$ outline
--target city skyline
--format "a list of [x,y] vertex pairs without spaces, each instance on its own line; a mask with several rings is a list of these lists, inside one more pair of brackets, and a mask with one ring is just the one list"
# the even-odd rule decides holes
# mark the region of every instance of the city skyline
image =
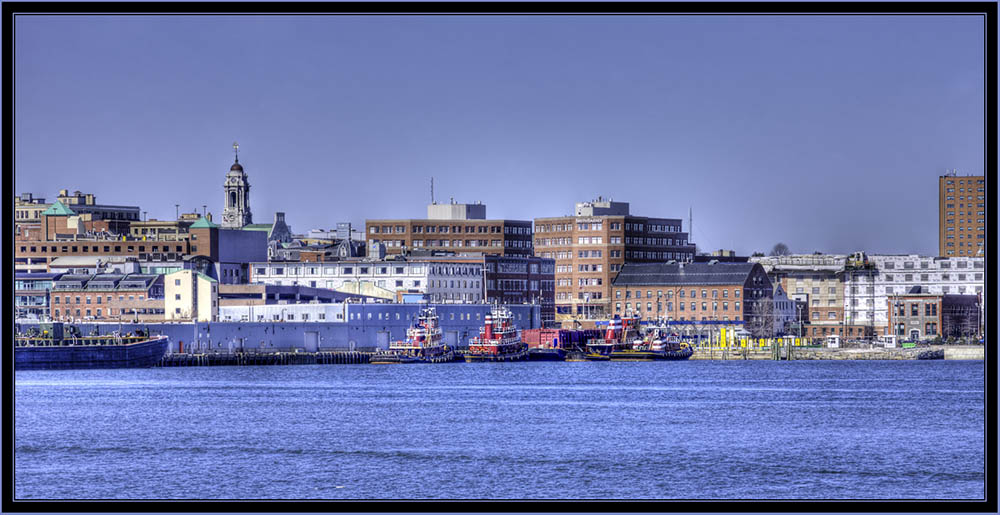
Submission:
[[[936,179],[950,168],[969,175],[983,174],[983,39],[981,18],[956,16],[773,17],[769,16],[567,17],[157,17],[52,16],[15,20],[15,190],[53,199],[60,188],[94,193],[101,204],[139,205],[149,218],[169,219],[203,205],[220,221],[223,201],[222,186],[236,140],[248,178],[255,222],[268,222],[281,210],[297,234],[347,221],[361,229],[366,219],[422,218],[434,176],[436,201],[485,202],[488,218],[524,220],[569,215],[574,204],[601,196],[630,203],[633,213],[681,219],[687,233],[689,207],[694,211],[693,241],[704,252],[725,247],[746,255],[784,241],[794,253],[867,251],[937,255]],[[259,38],[233,37],[243,31]]]

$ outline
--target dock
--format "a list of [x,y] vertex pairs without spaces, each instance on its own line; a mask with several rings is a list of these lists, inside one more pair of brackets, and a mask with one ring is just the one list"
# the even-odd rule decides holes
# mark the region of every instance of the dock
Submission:
[[[834,360],[985,360],[985,348],[981,346],[938,345],[913,348],[834,348],[812,347],[750,348],[697,347],[689,360],[775,360],[779,361]],[[308,365],[317,364],[368,364],[374,353],[359,351],[328,351],[324,352],[265,352],[205,353],[168,353],[157,363],[156,367],[225,366]],[[455,350],[454,362],[464,362],[464,350]],[[566,361],[579,361],[581,356],[568,356]]]
[[957,360],[982,360],[986,357],[984,346],[946,345],[933,345],[910,348],[885,348],[881,347],[863,348],[840,348],[785,346],[773,348],[736,348],[714,347],[697,347],[690,360],[777,360],[781,361],[818,360],[915,360],[934,359]]
[[226,353],[173,353],[165,355],[156,366],[161,367],[219,366],[250,366],[324,364],[367,364],[374,353],[354,351],[337,351],[335,352],[248,352]]

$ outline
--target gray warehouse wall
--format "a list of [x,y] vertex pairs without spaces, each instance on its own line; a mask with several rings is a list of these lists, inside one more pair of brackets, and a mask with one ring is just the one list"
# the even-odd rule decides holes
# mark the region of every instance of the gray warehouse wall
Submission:
[[[355,319],[342,322],[235,322],[143,324],[85,323],[77,325],[85,336],[96,330],[98,335],[110,334],[118,330],[126,332],[142,329],[158,334],[167,334],[170,338],[170,352],[180,352],[182,345],[185,352],[232,352],[240,350],[265,350],[269,351],[318,350],[322,351],[357,350],[367,351],[387,347],[389,341],[403,339],[407,330],[422,305],[410,304],[349,304],[348,315],[355,314]],[[476,336],[490,307],[486,305],[435,305],[447,343],[460,347],[467,347],[469,338]],[[532,305],[508,305],[514,316],[518,329],[540,328],[540,308]],[[21,324],[22,330],[35,324]]]

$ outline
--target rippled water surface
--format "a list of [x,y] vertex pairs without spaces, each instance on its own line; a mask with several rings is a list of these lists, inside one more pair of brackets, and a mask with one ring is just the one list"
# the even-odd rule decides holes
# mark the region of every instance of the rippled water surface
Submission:
[[755,498],[980,499],[984,497],[984,370],[983,361],[729,362],[696,361],[672,363],[541,363],[413,365],[337,365],[16,372],[15,497],[20,499],[191,498],[199,499],[608,498],[697,499]]

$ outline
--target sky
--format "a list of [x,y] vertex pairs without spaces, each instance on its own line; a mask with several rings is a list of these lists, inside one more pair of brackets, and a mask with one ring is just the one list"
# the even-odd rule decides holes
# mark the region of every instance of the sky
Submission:
[[731,249],[745,255],[783,242],[795,253],[937,253],[937,177],[952,169],[975,176],[984,172],[984,28],[977,16],[199,16],[20,16],[15,19],[15,190],[54,200],[60,188],[95,193],[98,203],[140,206],[149,218],[173,219],[177,203],[183,213],[206,208],[221,221],[224,177],[233,161],[232,142],[240,142],[240,160],[249,178],[254,223],[268,222],[281,210],[295,233],[348,221],[362,229],[366,218],[425,218],[432,176],[436,200],[487,204],[487,218],[524,220],[572,214],[574,204],[601,196],[631,203],[632,215],[681,219],[687,232],[689,209],[693,211],[693,240],[701,250]]

